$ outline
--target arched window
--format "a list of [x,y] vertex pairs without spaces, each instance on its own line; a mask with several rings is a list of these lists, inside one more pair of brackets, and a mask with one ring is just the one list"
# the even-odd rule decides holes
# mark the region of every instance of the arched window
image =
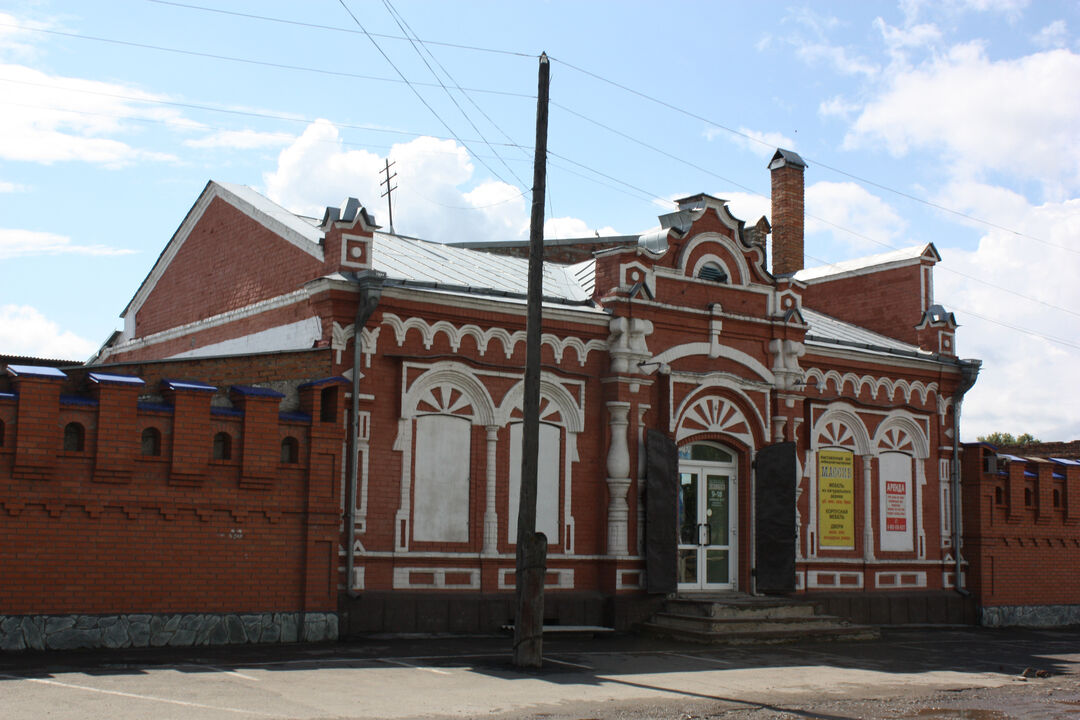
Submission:
[[156,457],[161,455],[161,432],[156,428],[152,427],[148,427],[143,430],[141,437],[141,454],[144,456],[149,456]]
[[231,460],[231,437],[229,433],[225,432],[218,432],[213,439],[213,452],[212,456],[214,460]]
[[286,464],[295,464],[299,462],[299,444],[296,438],[290,436],[283,439],[281,443],[281,463]]
[[698,278],[704,280],[715,282],[721,284],[727,284],[729,279],[728,274],[719,264],[713,262],[707,262],[698,270]]
[[84,450],[85,436],[85,432],[83,427],[80,423],[74,422],[70,422],[65,426],[64,433],[64,442],[63,447],[65,452],[81,452]]

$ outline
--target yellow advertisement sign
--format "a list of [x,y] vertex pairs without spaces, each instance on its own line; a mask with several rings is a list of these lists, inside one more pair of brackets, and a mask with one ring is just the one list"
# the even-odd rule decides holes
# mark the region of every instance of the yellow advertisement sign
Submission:
[[853,548],[855,540],[854,513],[854,489],[853,456],[852,452],[833,450],[818,450],[818,534],[820,547],[845,548]]

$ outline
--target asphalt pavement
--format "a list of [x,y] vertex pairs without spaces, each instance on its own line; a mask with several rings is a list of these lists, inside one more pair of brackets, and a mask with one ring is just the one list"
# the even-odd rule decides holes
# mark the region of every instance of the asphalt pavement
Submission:
[[[512,666],[509,636],[378,636],[338,644],[0,654],[0,716],[6,720],[49,718],[154,718],[275,718],[305,720],[329,718],[604,718],[771,717],[875,717],[874,710],[848,714],[800,709],[824,703],[909,698],[1053,682],[1058,692],[1055,706],[1080,713],[1080,688],[1072,705],[1067,690],[1080,687],[1080,629],[1007,629],[935,628],[927,629],[885,629],[881,640],[773,645],[702,646],[631,636],[545,639],[543,668],[525,671]],[[1005,713],[988,717],[1021,717]]]

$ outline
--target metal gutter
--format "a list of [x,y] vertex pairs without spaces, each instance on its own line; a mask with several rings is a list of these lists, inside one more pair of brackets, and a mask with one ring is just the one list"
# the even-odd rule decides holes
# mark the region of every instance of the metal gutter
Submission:
[[348,467],[347,485],[345,497],[346,529],[346,592],[349,598],[356,597],[353,582],[355,559],[355,548],[356,498],[358,475],[358,444],[359,390],[362,356],[362,331],[379,302],[386,275],[380,271],[366,270],[356,275],[356,281],[359,291],[359,295],[354,323],[354,343],[351,408],[350,419],[346,425],[349,435],[347,463]]

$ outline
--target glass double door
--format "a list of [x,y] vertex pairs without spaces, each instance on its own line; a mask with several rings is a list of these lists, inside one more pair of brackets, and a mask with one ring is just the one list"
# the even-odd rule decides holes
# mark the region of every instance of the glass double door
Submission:
[[721,590],[734,589],[736,578],[736,523],[737,519],[736,486],[734,468],[710,467],[706,465],[691,465],[684,460],[680,464],[678,508],[679,543],[678,548],[678,590]]

